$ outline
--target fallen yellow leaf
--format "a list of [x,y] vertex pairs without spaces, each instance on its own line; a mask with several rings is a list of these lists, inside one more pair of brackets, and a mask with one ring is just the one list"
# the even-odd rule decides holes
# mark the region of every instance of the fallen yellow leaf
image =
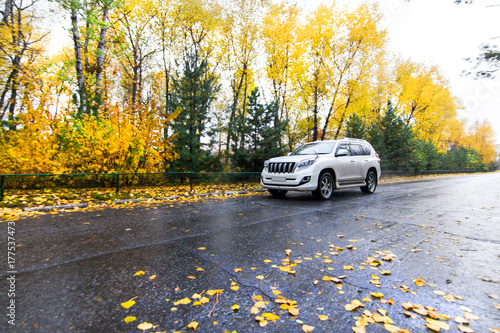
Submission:
[[312,332],[315,328],[315,327],[307,325],[303,325],[302,328],[303,331],[307,333],[308,333]]
[[376,293],[374,292],[370,292],[370,295],[375,298],[383,298],[384,296],[384,294],[380,292]]
[[475,333],[475,331],[468,327],[463,326],[461,325],[457,325],[457,327],[461,332],[466,333]]
[[260,312],[260,309],[255,306],[253,306],[250,310],[251,314],[255,314],[254,315]]
[[323,321],[329,320],[329,319],[328,315],[317,315],[320,320]]
[[365,333],[366,331],[365,327],[361,326],[355,326],[357,327],[352,327],[353,332],[356,333]]
[[265,320],[274,321],[278,320],[279,318],[279,316],[272,313],[263,313],[262,316]]
[[129,300],[129,301],[121,303],[121,306],[126,309],[127,309],[134,305],[135,303],[135,301],[133,300]]
[[153,325],[152,324],[147,322],[144,322],[140,324],[136,327],[139,329],[144,331],[153,328]]
[[143,275],[146,273],[143,271],[139,271],[137,272],[132,276],[138,276]]
[[209,290],[205,293],[211,296],[216,295],[214,294],[219,294],[223,292],[223,289],[219,289],[215,290]]
[[468,312],[464,312],[464,318],[470,320],[478,320],[481,319],[477,316],[473,314]]
[[186,326],[189,328],[190,328],[194,330],[196,330],[199,324],[198,322],[193,321]]
[[413,280],[413,281],[416,285],[416,286],[420,287],[425,285],[425,283],[419,276],[418,278]]
[[124,322],[127,323],[129,323],[136,320],[137,318],[133,316],[128,316],[124,318]]
[[176,302],[174,302],[174,305],[182,304],[185,305],[191,303],[191,301],[188,297],[184,297],[186,298],[180,300]]

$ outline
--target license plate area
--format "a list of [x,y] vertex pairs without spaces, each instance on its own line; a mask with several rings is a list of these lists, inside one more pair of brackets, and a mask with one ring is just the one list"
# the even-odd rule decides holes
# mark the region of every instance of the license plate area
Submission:
[[277,182],[286,182],[286,177],[273,176],[272,179],[272,181]]

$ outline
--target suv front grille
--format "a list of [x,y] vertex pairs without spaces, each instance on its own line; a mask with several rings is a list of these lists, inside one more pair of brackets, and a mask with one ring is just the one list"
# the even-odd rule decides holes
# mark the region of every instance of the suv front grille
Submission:
[[283,163],[269,163],[268,169],[269,173],[292,173],[295,167],[295,162],[285,162]]

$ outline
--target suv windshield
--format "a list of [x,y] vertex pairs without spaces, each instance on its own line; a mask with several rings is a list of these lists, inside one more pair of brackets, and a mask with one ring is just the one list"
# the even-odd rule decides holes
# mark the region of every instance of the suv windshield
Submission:
[[316,153],[321,154],[330,154],[335,146],[335,142],[313,142],[315,143],[311,143],[305,144],[300,147],[294,151],[291,155],[315,155]]

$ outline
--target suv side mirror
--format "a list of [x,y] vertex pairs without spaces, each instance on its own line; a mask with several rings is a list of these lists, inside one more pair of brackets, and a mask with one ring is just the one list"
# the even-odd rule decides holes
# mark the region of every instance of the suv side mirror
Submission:
[[346,149],[339,149],[336,154],[337,157],[344,156],[348,156],[349,154],[348,150]]

